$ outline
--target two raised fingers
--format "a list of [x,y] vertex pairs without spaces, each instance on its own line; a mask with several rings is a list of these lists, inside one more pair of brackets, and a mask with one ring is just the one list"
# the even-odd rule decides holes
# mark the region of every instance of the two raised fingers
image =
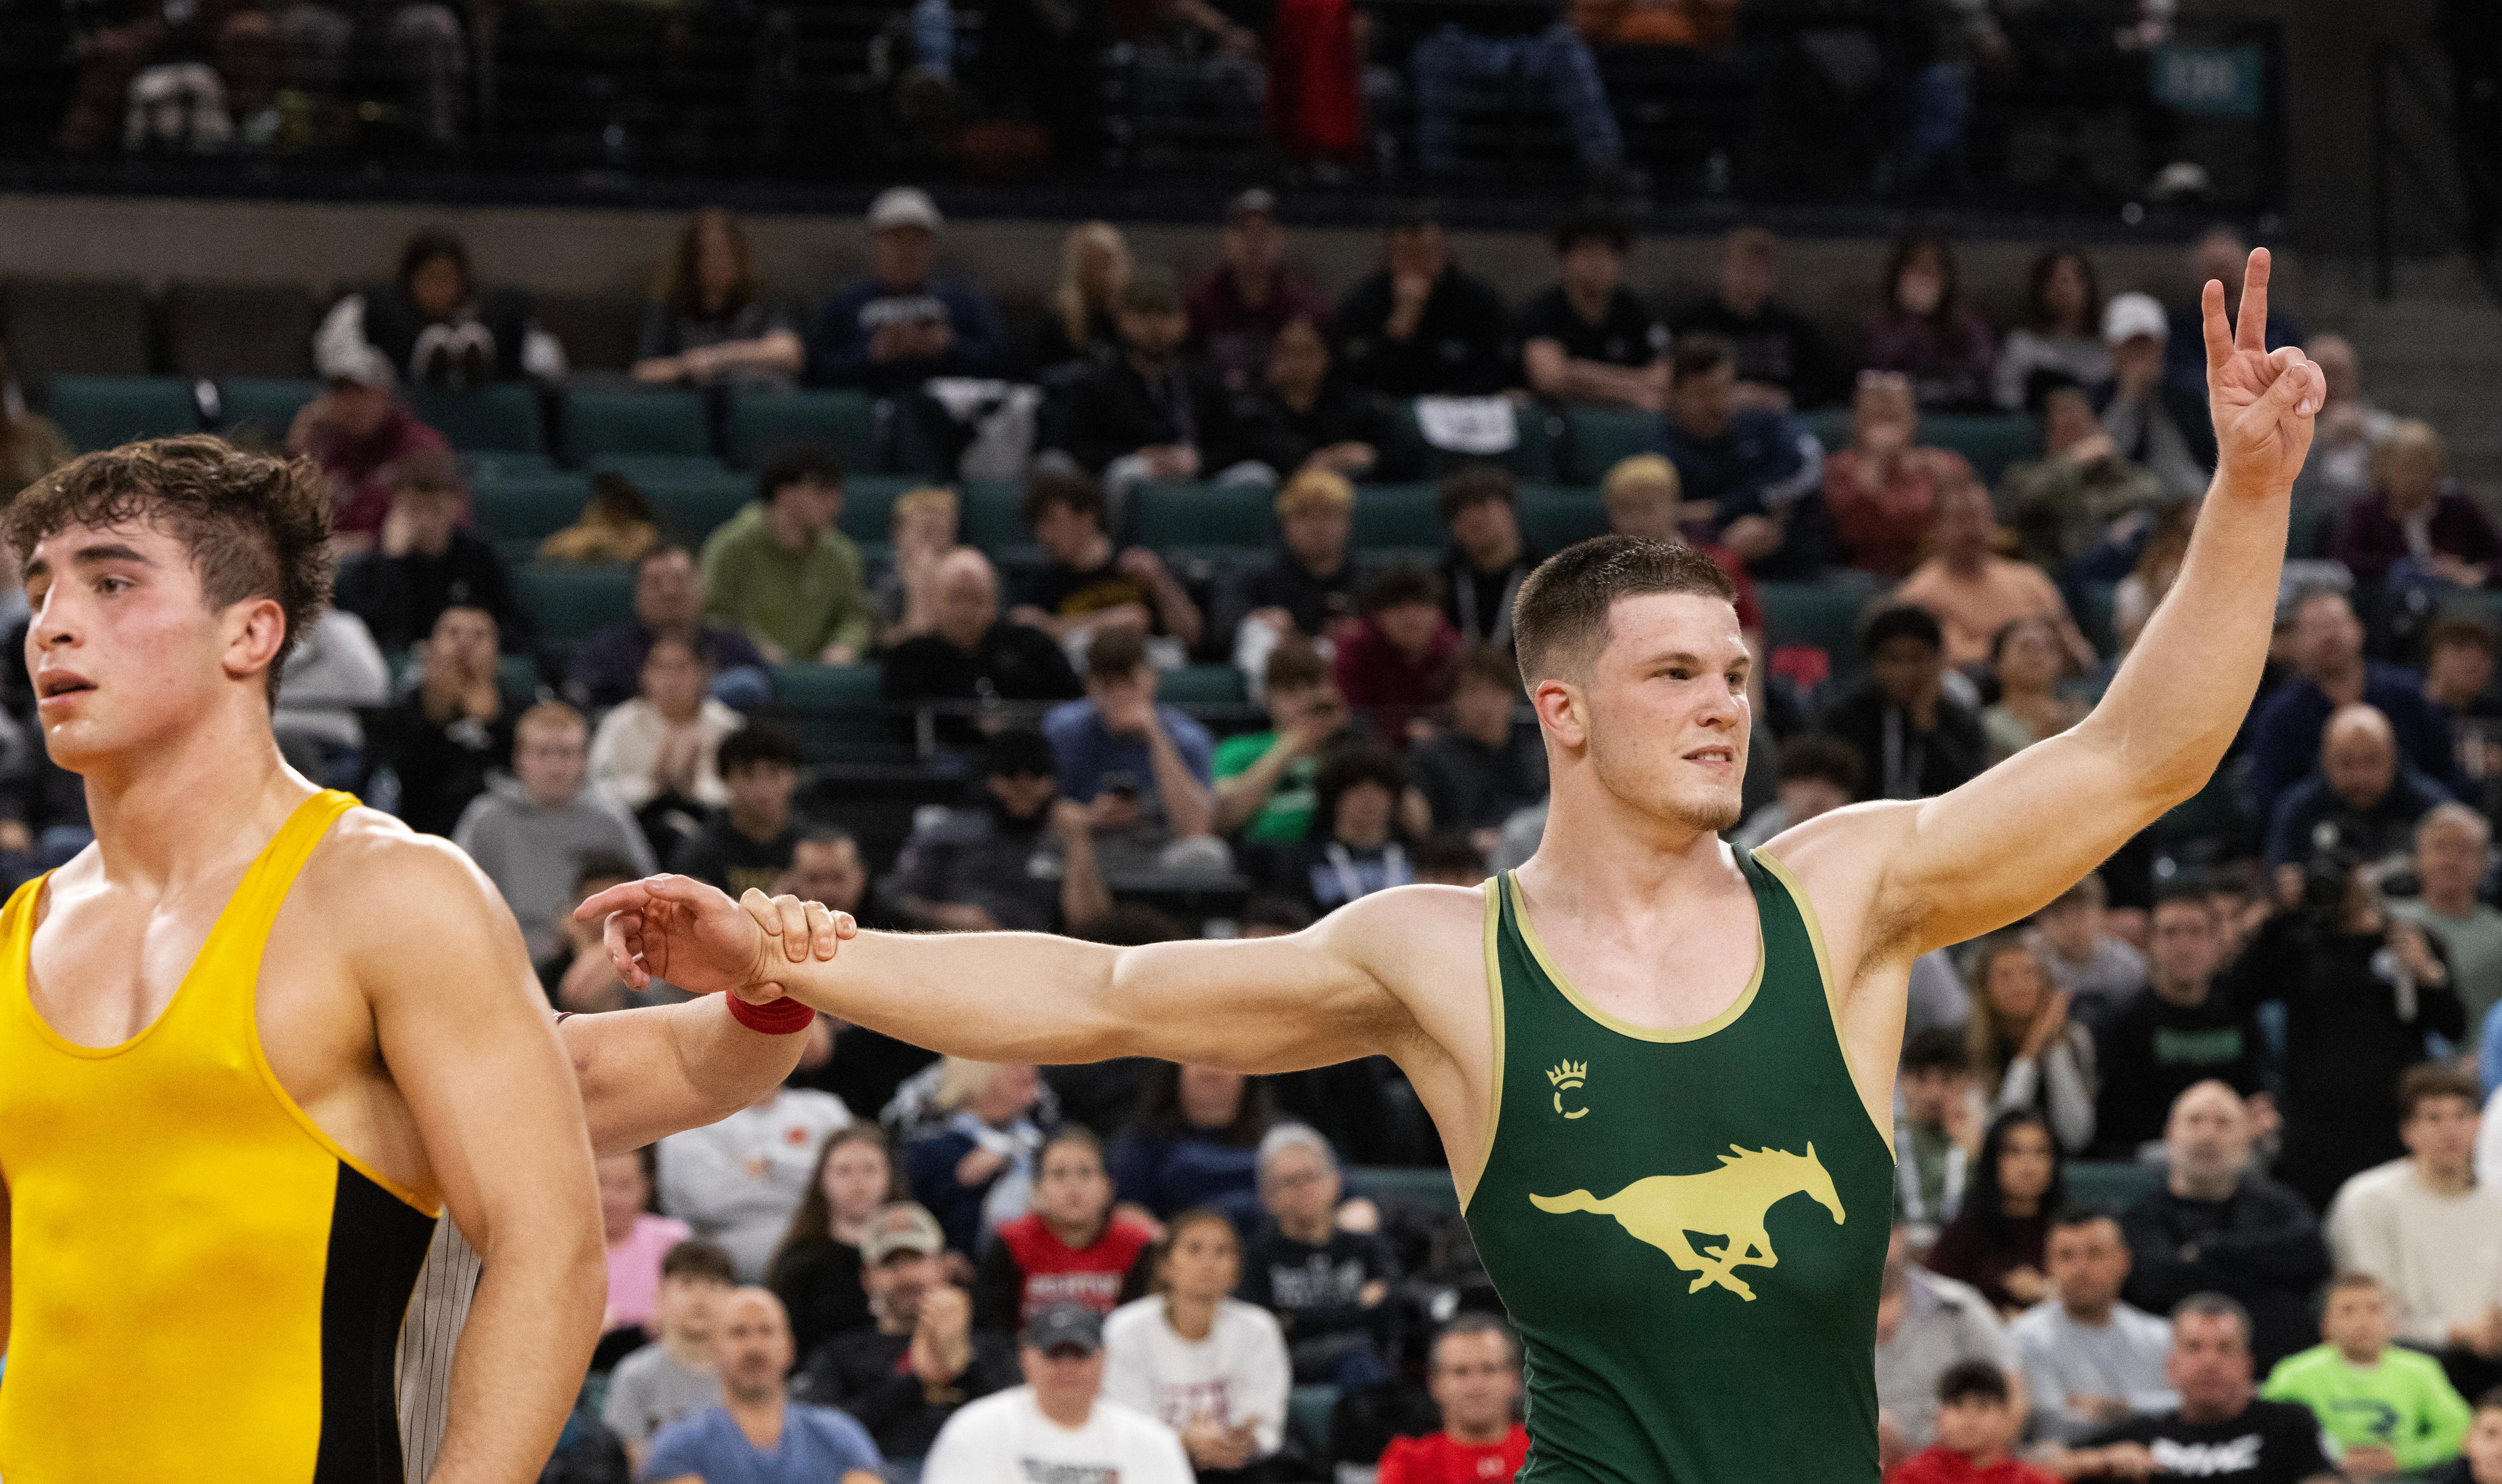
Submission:
[[789,962],[833,959],[840,941],[856,934],[857,925],[849,914],[832,911],[822,904],[787,894],[771,896],[752,888],[741,896],[740,904],[769,937],[777,938]]
[[2218,281],[2209,280],[2202,289],[2202,316],[2205,341],[2210,368],[2219,368],[2238,349],[2266,353],[2267,290],[2273,263],[2268,249],[2253,249],[2247,261],[2241,298],[2232,320],[2227,321],[2224,287]]

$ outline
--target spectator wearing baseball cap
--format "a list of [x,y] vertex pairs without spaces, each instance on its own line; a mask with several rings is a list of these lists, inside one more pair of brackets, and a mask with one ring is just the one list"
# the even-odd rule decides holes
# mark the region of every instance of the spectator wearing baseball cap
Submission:
[[1277,198],[1266,188],[1253,187],[1236,194],[1227,206],[1220,234],[1220,260],[1200,277],[1186,296],[1191,348],[1203,356],[1230,390],[1240,391],[1258,387],[1268,369],[1271,343],[1287,324],[1301,318],[1326,328],[1332,309],[1319,291],[1287,265],[1287,237],[1279,221]]
[[1189,327],[1179,294],[1168,276],[1146,270],[1133,277],[1114,304],[1120,354],[1101,358],[1068,389],[1062,445],[1078,465],[1100,478],[1113,497],[1138,482],[1216,479],[1240,456],[1229,400],[1202,361],[1183,347]]
[[298,411],[286,436],[287,452],[314,459],[329,497],[333,550],[344,556],[373,550],[391,504],[390,468],[413,455],[446,450],[449,444],[440,432],[422,422],[396,391],[397,378],[389,357],[361,339],[317,344],[317,365],[326,390]]
[[870,277],[825,301],[809,340],[808,378],[814,384],[862,388],[883,396],[908,392],[931,377],[997,375],[1004,342],[997,315],[989,301],[972,287],[932,276],[942,218],[928,193],[915,186],[895,186],[875,197],[866,216]]
[[2215,466],[2216,452],[2212,421],[2204,395],[2193,395],[2164,378],[2164,363],[2169,328],[2163,307],[2150,295],[2135,291],[2114,296],[2106,307],[2102,333],[2112,354],[2113,380],[2096,392],[2096,410],[2120,457],[2152,471],[2167,497],[2195,497],[2204,493]]
[[918,1460],[927,1455],[943,1426],[965,1402],[1003,1390],[1016,1380],[1015,1363],[1002,1338],[971,1331],[969,1295],[951,1281],[941,1259],[946,1246],[936,1219],[922,1205],[896,1201],[881,1207],[870,1217],[862,1240],[862,1276],[875,1323],[828,1339],[812,1355],[792,1388],[795,1399],[848,1412],[865,1428],[887,1460]]
[[1194,1469],[1176,1433],[1153,1417],[1101,1396],[1105,1365],[1101,1321],[1089,1309],[1072,1303],[1052,1306],[1033,1316],[1021,1336],[1018,1358],[1026,1384],[967,1404],[951,1418],[926,1459],[922,1484],[1031,1484],[1032,1479],[1117,1480],[1122,1484],[1191,1484]]
[[1058,765],[1047,738],[1030,727],[1000,731],[986,743],[976,799],[917,827],[904,845],[889,883],[896,914],[918,928],[959,930],[1060,930],[1080,935],[1110,911],[1112,901],[1092,852],[1091,818],[1080,806],[1055,807]]

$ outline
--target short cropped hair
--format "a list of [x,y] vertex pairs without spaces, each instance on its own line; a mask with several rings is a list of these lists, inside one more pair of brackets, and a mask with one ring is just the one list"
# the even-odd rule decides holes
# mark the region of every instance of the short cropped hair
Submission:
[[1967,1072],[1970,1068],[1970,1058],[1966,1038],[1959,1028],[1938,1026],[1927,1028],[1908,1037],[1902,1055],[1902,1069],[1906,1074],[1930,1071]]
[[1964,1361],[1947,1368],[1939,1381],[1937,1394],[1940,1403],[1948,1405],[1981,1399],[2003,1406],[2010,1400],[2010,1390],[2006,1374],[2000,1366],[1990,1361]]
[[1437,1364],[1434,1359],[1444,1341],[1453,1337],[1483,1333],[1499,1335],[1505,1348],[1507,1367],[1517,1369],[1521,1362],[1521,1347],[1517,1334],[1504,1319],[1491,1313],[1471,1312],[1454,1317],[1435,1333],[1428,1352],[1429,1364]]
[[1618,461],[1608,470],[1602,483],[1602,498],[1609,504],[1634,488],[1647,487],[1671,501],[1678,498],[1681,491],[1681,479],[1674,465],[1663,455],[1653,453],[1631,455]]
[[2422,1062],[2409,1068],[2401,1076],[2395,1093],[2401,1124],[2413,1119],[2425,1101],[2448,1097],[2462,1099],[2470,1109],[2481,1108],[2484,1098],[2477,1079],[2439,1062]]
[[318,470],[310,461],[241,451],[211,435],[146,440],[80,456],[17,493],[0,519],[0,536],[23,563],[37,545],[70,524],[116,525],[147,521],[157,524],[186,548],[207,603],[218,610],[251,598],[272,598],[283,612],[284,635],[265,674],[266,696],[274,709],[286,660],[330,597],[334,568],[328,547],[330,503]]
[[2326,1286],[2325,1294],[2332,1295],[2342,1292],[2369,1290],[2386,1297],[2388,1292],[2387,1285],[2378,1276],[2369,1272],[2355,1269],[2347,1269],[2335,1273]]
[[2042,910],[2046,912],[2065,910],[2076,907],[2103,908],[2108,906],[2108,888],[2098,873],[2088,873],[2063,892]]
[[1554,250],[1559,255],[1568,253],[1585,241],[1598,241],[1608,247],[1621,256],[1631,253],[1632,233],[1621,217],[1596,212],[1581,212],[1568,218],[1559,224],[1553,235]]
[[661,1259],[660,1275],[663,1280],[674,1278],[711,1279],[727,1285],[735,1285],[736,1279],[731,1260],[726,1249],[711,1241],[698,1238],[681,1241],[670,1248]]
[[1029,529],[1036,525],[1044,513],[1055,506],[1093,518],[1100,525],[1106,514],[1106,500],[1101,487],[1090,478],[1075,474],[1044,474],[1036,477],[1030,483],[1022,500],[1021,518]]
[[1326,505],[1342,510],[1351,510],[1355,502],[1354,487],[1343,475],[1329,469],[1309,466],[1297,473],[1284,484],[1275,498],[1274,507],[1279,518],[1289,517],[1307,505]]
[[2237,1300],[2221,1293],[2207,1291],[2191,1295],[2175,1305],[2169,1317],[2176,1323],[2186,1317],[2217,1317],[2228,1318],[2236,1322],[2243,1342],[2246,1347],[2250,1343],[2254,1328],[2248,1310]]
[[1855,798],[1864,780],[1864,766],[1857,749],[1848,742],[1821,733],[1804,733],[1781,745],[1776,760],[1776,777],[1781,783],[1812,778],[1831,784]]
[[1304,1148],[1312,1151],[1325,1167],[1335,1171],[1340,1166],[1336,1154],[1326,1138],[1308,1125],[1286,1121],[1270,1129],[1260,1140],[1255,1157],[1255,1170],[1264,1178],[1273,1159],[1291,1148]]
[[1091,640],[1085,656],[1086,678],[1110,680],[1128,678],[1148,661],[1143,636],[1133,628],[1123,626],[1105,629]]
[[2428,634],[2426,643],[2427,655],[2447,647],[2475,648],[2489,656],[2502,649],[2493,627],[2482,620],[2462,615],[2453,615],[2435,624]]
[[1699,331],[1678,336],[1674,341],[1670,358],[1673,384],[1681,384],[1692,378],[1710,374],[1735,362],[1735,349],[1729,340],[1714,333]]
[[1454,689],[1465,682],[1486,685],[1515,696],[1521,693],[1519,670],[1513,660],[1500,646],[1481,642],[1469,645],[1458,654],[1453,666],[1451,680]]
[[1686,546],[1610,534],[1577,543],[1544,561],[1523,583],[1514,603],[1513,631],[1521,674],[1528,686],[1582,662],[1605,646],[1610,612],[1617,599],[1654,594],[1692,594],[1734,604],[1736,593],[1728,576],[1709,557]]
[[768,451],[757,468],[757,496],[769,507],[783,489],[798,485],[812,483],[839,489],[845,483],[845,470],[840,457],[831,448],[816,443],[798,442],[782,444]]
[[1910,638],[1935,651],[1944,651],[1943,631],[1936,618],[1923,609],[1909,604],[1896,604],[1884,608],[1875,615],[1867,624],[1862,641],[1863,652],[1872,655],[1884,644],[1896,638]]
[[1509,471],[1498,465],[1480,463],[1464,466],[1442,479],[1437,491],[1437,516],[1443,524],[1448,525],[1459,514],[1479,504],[1498,503],[1516,509],[1518,501],[1517,484]]
[[1295,690],[1325,684],[1331,677],[1331,667],[1310,642],[1298,637],[1285,640],[1271,650],[1265,663],[1263,679],[1269,693],[1282,690]]
[[514,724],[516,736],[552,726],[571,727],[588,735],[589,727],[587,720],[579,710],[561,701],[544,700],[532,705],[523,712]]
[[2077,1206],[2071,1205],[2061,1209],[2050,1221],[2049,1230],[2053,1231],[2075,1230],[2102,1223],[2111,1223],[2116,1228],[2119,1220],[2112,1211],[2103,1207],[2091,1205]]
[[776,764],[795,770],[801,766],[805,757],[797,740],[784,727],[764,723],[752,723],[723,739],[716,752],[716,769],[724,779],[751,767],[765,764]]
[[1419,604],[1439,608],[1441,601],[1441,589],[1437,575],[1423,568],[1403,566],[1389,569],[1376,576],[1364,593],[1363,608],[1367,615],[1376,614],[1392,608]]

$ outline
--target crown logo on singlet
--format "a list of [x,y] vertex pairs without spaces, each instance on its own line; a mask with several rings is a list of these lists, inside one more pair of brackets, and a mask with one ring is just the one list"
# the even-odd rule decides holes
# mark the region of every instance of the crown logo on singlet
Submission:
[[1585,1106],[1568,1111],[1563,1106],[1564,1092],[1581,1088],[1587,1082],[1588,1064],[1565,1060],[1546,1071],[1546,1075],[1556,1090],[1553,1096],[1554,1110],[1568,1120],[1578,1119],[1587,1115],[1590,1110]]
[[[1844,1223],[1844,1211],[1830,1174],[1823,1168],[1810,1141],[1804,1156],[1771,1148],[1751,1150],[1733,1144],[1732,1153],[1719,1156],[1720,1167],[1694,1174],[1653,1176],[1639,1180],[1602,1200],[1583,1189],[1558,1197],[1529,1196],[1536,1208],[1552,1214],[1590,1213],[1611,1216],[1631,1235],[1663,1251],[1680,1270],[1696,1274],[1688,1293],[1718,1285],[1750,1302],[1756,1294],[1733,1269],[1740,1265],[1775,1266],[1777,1261],[1764,1224],[1770,1207],[1794,1195],[1806,1194],[1830,1212],[1836,1225]],[[1721,1235],[1722,1246],[1699,1248],[1688,1240],[1687,1232]]]

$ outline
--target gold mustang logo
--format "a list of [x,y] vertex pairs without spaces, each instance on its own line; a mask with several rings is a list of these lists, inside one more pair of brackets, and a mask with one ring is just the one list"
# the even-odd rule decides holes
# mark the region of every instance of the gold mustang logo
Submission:
[[1565,1060],[1547,1071],[1548,1080],[1556,1089],[1553,1097],[1554,1110],[1568,1120],[1574,1120],[1586,1116],[1590,1110],[1586,1106],[1568,1111],[1563,1106],[1564,1091],[1580,1089],[1586,1083],[1588,1072],[1587,1063]]
[[[1694,1174],[1651,1176],[1635,1182],[1603,1200],[1580,1189],[1559,1197],[1529,1196],[1533,1205],[1549,1214],[1587,1212],[1611,1216],[1629,1234],[1661,1250],[1683,1271],[1696,1273],[1688,1293],[1717,1284],[1750,1302],[1756,1295],[1733,1270],[1737,1265],[1774,1266],[1778,1264],[1763,1223],[1770,1207],[1792,1195],[1805,1194],[1829,1210],[1837,1225],[1844,1223],[1844,1211],[1829,1173],[1822,1167],[1810,1141],[1804,1156],[1769,1148],[1750,1150],[1732,1144],[1732,1154],[1719,1156],[1720,1167]],[[1723,1237],[1718,1249],[1699,1249],[1688,1240],[1688,1232]]]

